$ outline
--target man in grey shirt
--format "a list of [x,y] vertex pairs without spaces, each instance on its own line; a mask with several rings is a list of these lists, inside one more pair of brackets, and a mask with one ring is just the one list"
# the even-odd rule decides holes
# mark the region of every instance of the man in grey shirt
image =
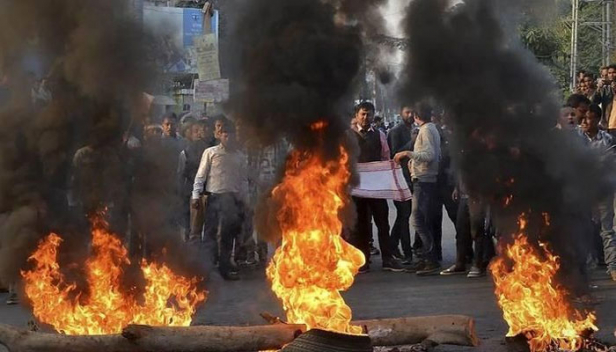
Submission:
[[411,270],[415,270],[419,276],[436,274],[440,272],[441,267],[438,261],[434,237],[433,220],[436,213],[437,183],[441,153],[441,147],[440,135],[435,124],[431,122],[432,109],[427,103],[421,103],[415,110],[415,122],[419,127],[419,132],[414,145],[414,151],[403,151],[395,155],[394,159],[399,163],[406,158],[411,159],[408,164],[413,184],[413,195],[411,221],[413,226],[421,238],[423,246],[420,255],[420,259]]

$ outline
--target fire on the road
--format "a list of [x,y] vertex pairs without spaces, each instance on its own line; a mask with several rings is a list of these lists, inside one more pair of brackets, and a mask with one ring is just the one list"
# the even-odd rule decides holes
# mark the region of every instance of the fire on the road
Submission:
[[[582,348],[585,341],[584,332],[598,330],[595,324],[595,314],[591,312],[582,312],[572,307],[567,299],[567,291],[555,282],[555,276],[560,266],[558,257],[553,254],[545,244],[540,244],[538,249],[531,245],[526,233],[527,220],[523,214],[519,219],[519,230],[513,244],[507,246],[503,255],[494,261],[490,267],[496,286],[496,294],[505,319],[509,326],[508,336],[524,335],[528,340],[531,351],[536,352],[556,349],[577,351]],[[550,224],[546,215],[546,224]]]
[[272,289],[282,302],[289,322],[293,323],[304,324],[310,329],[317,328],[341,333],[362,334],[361,327],[351,325],[352,311],[345,303],[340,293],[352,285],[359,268],[366,262],[362,252],[345,242],[341,236],[343,228],[339,213],[348,198],[347,191],[350,176],[348,153],[341,148],[341,160],[325,162],[320,156],[307,152],[294,151],[286,164],[286,173],[282,183],[273,190],[272,195],[281,205],[277,217],[282,233],[282,243],[276,252],[267,270],[267,274],[272,283]]
[[132,323],[159,326],[189,326],[197,306],[206,299],[206,293],[197,289],[198,279],[194,278],[190,279],[174,274],[167,266],[143,261],[140,266],[147,284],[141,302],[121,291],[120,286],[123,268],[130,263],[127,253],[120,240],[109,232],[107,224],[99,218],[94,218],[92,226],[92,256],[86,261],[86,272],[89,291],[87,298],[75,293],[76,286],[65,281],[57,261],[57,254],[62,240],[57,234],[51,234],[40,243],[37,250],[29,259],[34,265],[33,269],[22,273],[25,284],[25,292],[32,305],[34,315],[42,322],[51,325],[59,332],[71,335],[93,335],[118,333],[127,325]]

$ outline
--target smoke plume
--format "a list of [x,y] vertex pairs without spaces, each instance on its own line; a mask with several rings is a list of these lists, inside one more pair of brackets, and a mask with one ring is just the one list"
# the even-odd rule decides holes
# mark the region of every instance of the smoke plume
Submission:
[[[127,131],[135,130],[143,122],[144,114],[142,93],[152,87],[155,77],[155,46],[128,8],[128,2],[121,0],[61,0],[53,1],[24,0],[20,1],[0,1],[0,73],[3,102],[0,106],[0,117],[3,127],[0,131],[0,280],[6,283],[18,281],[20,271],[40,239],[53,230],[66,240],[61,247],[60,262],[78,270],[88,251],[89,229],[85,214],[107,207],[113,230],[120,236],[125,235],[127,218],[130,208],[134,229],[140,214],[156,220],[163,218],[159,213],[169,213],[169,208],[156,210],[153,201],[166,201],[165,190],[174,187],[175,178],[156,183],[159,189],[142,187],[129,193],[135,160],[122,140]],[[76,212],[71,200],[75,198],[81,202]],[[149,180],[162,176],[149,172]],[[149,241],[157,243],[154,232]],[[164,158],[160,154],[155,157],[161,162]],[[173,238],[166,233],[168,243]],[[156,248],[162,250],[163,243]]]
[[[302,0],[293,1],[279,0],[258,0],[245,2],[230,40],[237,63],[234,72],[236,87],[231,96],[229,107],[234,116],[258,143],[266,146],[284,140],[295,148],[319,153],[325,158],[339,158],[339,145],[344,144],[351,153],[355,153],[353,143],[346,139],[352,108],[353,96],[359,85],[371,52],[368,45],[374,32],[383,25],[378,8],[384,0],[358,1],[338,0],[324,1]],[[261,201],[255,218],[257,231],[275,242],[279,237],[276,216],[279,205],[266,196]],[[341,214],[349,226],[355,217],[353,210],[349,208]],[[315,131],[316,122],[323,122],[325,128]]]
[[[498,2],[489,0],[468,0],[452,8],[446,0],[415,0],[410,4],[404,24],[410,43],[409,53],[400,92],[403,99],[419,100],[432,98],[446,110],[449,124],[453,129],[452,154],[470,194],[480,197],[489,203],[496,217],[498,229],[504,235],[513,233],[517,218],[524,211],[530,218],[529,235],[536,240],[548,241],[563,258],[562,262],[572,271],[586,259],[587,240],[580,218],[606,187],[596,160],[580,147],[574,134],[554,129],[560,106],[554,98],[555,88],[551,78],[529,53],[518,44],[518,40],[506,34],[497,14]],[[542,213],[549,213],[552,225],[547,232],[542,230]],[[513,196],[511,203],[505,206],[507,196]]]

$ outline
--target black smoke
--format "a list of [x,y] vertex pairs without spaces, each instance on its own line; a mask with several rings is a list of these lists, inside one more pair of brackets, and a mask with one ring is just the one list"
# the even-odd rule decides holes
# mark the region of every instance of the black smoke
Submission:
[[[588,243],[580,218],[605,189],[605,181],[595,159],[582,149],[573,132],[558,131],[555,127],[560,105],[555,98],[553,80],[528,51],[522,48],[514,32],[505,31],[500,19],[513,8],[499,8],[499,2],[490,0],[468,0],[452,8],[446,0],[415,0],[410,4],[404,26],[410,45],[408,58],[402,76],[400,98],[416,100],[433,99],[447,111],[448,123],[453,127],[452,156],[470,193],[483,199],[489,203],[495,215],[498,227],[503,236],[511,235],[517,227],[516,222],[520,213],[526,213],[530,221],[528,234],[535,240],[549,241],[552,246],[563,258],[565,271],[576,272],[585,260]],[[552,226],[546,231],[543,227],[542,213],[550,214]],[[509,194],[514,197],[507,207],[504,200]]]
[[350,90],[361,65],[362,46],[361,35],[358,27],[335,23],[335,8],[329,4],[307,0],[292,1],[276,0],[259,0],[245,2],[244,15],[237,20],[237,26],[230,40],[236,48],[238,60],[236,90],[231,98],[230,105],[232,114],[261,141],[267,145],[284,138],[298,148],[311,148],[320,143],[316,134],[312,133],[310,126],[319,120],[328,123],[326,139],[334,151],[349,124],[341,116],[341,101]]
[[[129,2],[122,0],[100,1],[96,0],[43,2],[36,0],[18,1],[0,1],[0,77],[2,81],[3,104],[0,108],[0,179],[0,280],[6,283],[19,281],[19,272],[26,267],[28,255],[36,248],[38,241],[53,231],[65,239],[60,252],[61,265],[74,273],[69,282],[84,276],[79,272],[88,253],[89,230],[86,215],[107,206],[110,217],[119,216],[122,220],[114,221],[118,235],[123,238],[127,231],[129,211],[132,216],[133,230],[140,218],[155,219],[148,223],[161,226],[150,229],[149,245],[159,254],[165,246],[169,257],[182,258],[175,249],[180,237],[169,230],[169,224],[159,224],[172,202],[167,191],[175,186],[175,177],[167,179],[154,171],[147,173],[148,163],[139,162],[141,188],[131,189],[135,174],[134,165],[136,157],[130,153],[123,139],[128,131],[137,131],[148,113],[143,103],[143,92],[151,91],[157,81],[157,44],[144,30],[136,15],[129,10]],[[47,98],[33,98],[32,91],[34,80],[39,80],[47,93]],[[71,199],[76,197],[89,205],[77,211],[71,208]],[[74,155],[81,149],[81,169],[75,170]],[[159,154],[149,161],[165,163],[163,155]],[[29,60],[37,63],[34,68],[23,63]],[[82,182],[76,186],[75,178]],[[176,170],[177,163],[170,167]]]
[[[297,149],[321,154],[326,159],[339,157],[339,146],[344,143],[352,154],[354,145],[347,138],[354,97],[359,90],[370,54],[370,35],[383,24],[377,7],[385,1],[370,1],[258,0],[243,2],[235,21],[235,27],[229,40],[236,64],[233,70],[234,87],[228,107],[230,112],[259,144],[266,146],[284,140]],[[260,201],[255,219],[258,233],[276,241],[279,237],[276,216],[279,204],[275,204],[266,196]],[[352,209],[346,209],[342,215],[349,226],[354,216]],[[326,127],[318,132],[313,127],[316,122],[324,122]]]

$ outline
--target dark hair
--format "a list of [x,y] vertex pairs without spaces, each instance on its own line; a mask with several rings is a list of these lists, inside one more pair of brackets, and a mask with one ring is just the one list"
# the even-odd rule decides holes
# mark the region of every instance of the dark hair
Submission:
[[412,110],[413,109],[412,104],[402,104],[400,108],[400,112],[401,112],[406,108],[408,108]]
[[224,123],[228,123],[226,122],[229,121],[225,115],[220,114],[215,116],[214,115],[213,121],[214,123],[220,121]]
[[595,114],[600,120],[602,116],[602,111],[601,107],[597,104],[591,104],[589,107],[589,112]]
[[207,129],[210,128],[211,128],[209,121],[204,119],[199,119],[194,122],[194,125],[201,126],[202,126]]
[[172,119],[177,121],[178,119],[177,115],[173,112],[168,112],[170,113],[166,113],[163,117],[163,120],[168,119]]
[[612,69],[616,70],[616,64],[609,64],[611,65],[607,66],[608,69]]
[[591,105],[591,101],[585,96],[581,94],[571,94],[567,100],[566,105],[567,106],[573,108],[578,108],[581,104],[586,103],[584,104]]
[[368,111],[375,112],[375,106],[370,102],[366,101],[364,102],[359,103],[361,104],[356,105],[355,110],[355,114],[357,114],[360,110],[364,110]]
[[600,71],[607,70],[608,68],[608,66],[602,66],[600,69]]
[[225,118],[225,119],[221,127],[221,133],[224,132],[231,133],[229,134],[234,134],[236,131],[235,126],[233,122]]
[[376,116],[374,119],[374,122],[378,122],[383,120],[382,119],[380,116]]
[[585,74],[584,74],[583,78],[587,78],[587,77],[591,79],[592,80],[596,79],[595,78],[595,75],[591,73],[587,73]]
[[414,109],[416,113],[416,117],[420,120],[426,122],[432,122],[433,108],[429,103],[425,102],[421,102],[416,105]]

